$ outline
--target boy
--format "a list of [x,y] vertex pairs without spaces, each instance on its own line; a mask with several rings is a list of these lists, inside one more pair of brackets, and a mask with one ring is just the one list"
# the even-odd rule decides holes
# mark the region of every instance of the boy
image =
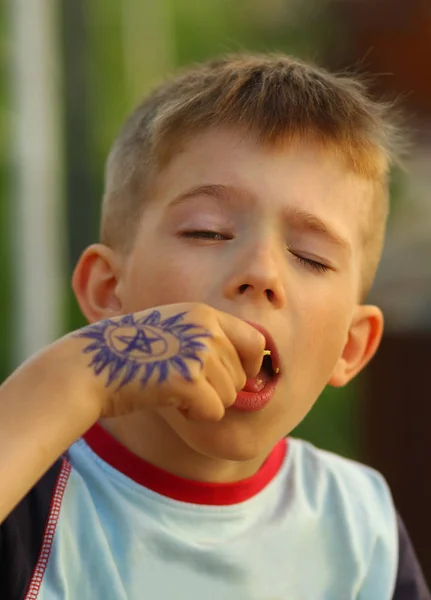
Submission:
[[237,56],[194,67],[157,89],[130,117],[113,146],[107,165],[100,243],[86,249],[76,268],[72,286],[89,326],[60,340],[28,361],[2,385],[0,400],[0,521],[1,599],[123,599],[306,600],[410,600],[430,598],[403,525],[398,518],[387,485],[376,471],[286,437],[310,409],[326,385],[343,386],[370,361],[382,338],[383,318],[379,308],[363,304],[379,262],[388,207],[388,171],[394,155],[394,137],[385,106],[370,101],[360,84],[284,56]]

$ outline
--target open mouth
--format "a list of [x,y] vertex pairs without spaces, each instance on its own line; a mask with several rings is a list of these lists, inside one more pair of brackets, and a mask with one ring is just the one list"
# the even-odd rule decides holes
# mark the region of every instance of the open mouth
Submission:
[[259,372],[255,378],[249,379],[245,389],[248,391],[253,391],[258,392],[264,389],[268,383],[273,382],[278,378],[280,371],[277,352],[274,345],[270,343],[271,348],[268,347],[268,341],[267,346],[265,350],[264,350],[262,362]]
[[[243,391],[252,394],[256,395],[253,402],[254,407],[267,403],[272,395],[276,387],[281,374],[280,363],[280,359],[277,347],[274,340],[266,328],[259,324],[255,323],[249,321],[249,324],[256,328],[265,338],[265,348],[263,352],[261,367],[258,374],[254,377],[247,379],[246,385],[244,386]],[[250,404],[246,402],[247,407]],[[236,406],[239,406],[237,401]]]
[[263,355],[264,353],[261,369],[262,373],[263,372],[269,377],[273,377],[279,374],[280,370],[279,365],[274,365],[272,355],[272,351],[268,349],[265,349]]
[[234,409],[245,412],[254,412],[259,411],[265,407],[272,399],[276,390],[280,373],[280,359],[277,347],[274,340],[266,329],[260,324],[249,322],[249,324],[256,328],[265,337],[266,343],[263,353],[261,366],[259,372],[255,377],[247,379],[246,383],[242,391],[238,393],[236,401],[233,406]]
[[254,377],[248,379],[242,391],[238,393],[236,401],[232,408],[245,412],[254,412],[259,411],[265,407],[270,401],[274,395],[280,374],[280,364],[278,351],[274,341],[268,332],[262,326],[252,324],[265,336],[266,344],[263,354],[261,366],[258,374]]

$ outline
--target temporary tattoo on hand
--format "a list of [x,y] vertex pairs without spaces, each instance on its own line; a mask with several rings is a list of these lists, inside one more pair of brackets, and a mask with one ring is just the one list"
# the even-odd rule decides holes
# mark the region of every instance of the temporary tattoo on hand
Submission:
[[146,385],[153,374],[158,377],[158,383],[163,383],[172,369],[180,373],[184,379],[191,381],[192,377],[188,365],[189,361],[196,361],[203,364],[199,354],[207,350],[207,346],[200,339],[212,337],[210,331],[197,325],[183,322],[185,312],[179,313],[162,321],[159,310],[153,310],[147,317],[137,319],[132,315],[125,316],[118,321],[105,320],[82,329],[75,335],[92,340],[83,352],[93,354],[90,364],[97,376],[106,370],[108,374],[107,386],[117,382],[120,388],[133,380],[138,380],[142,386]]

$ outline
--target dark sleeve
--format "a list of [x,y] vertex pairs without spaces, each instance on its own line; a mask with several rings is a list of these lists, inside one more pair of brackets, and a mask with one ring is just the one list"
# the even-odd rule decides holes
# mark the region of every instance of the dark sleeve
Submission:
[[0,526],[0,600],[23,600],[34,569],[37,562],[50,509],[52,496],[61,467],[62,461],[58,460],[49,470],[29,493]]
[[431,595],[428,588],[404,524],[398,514],[397,518],[398,524],[399,550],[399,556],[397,577],[393,600],[431,600]]

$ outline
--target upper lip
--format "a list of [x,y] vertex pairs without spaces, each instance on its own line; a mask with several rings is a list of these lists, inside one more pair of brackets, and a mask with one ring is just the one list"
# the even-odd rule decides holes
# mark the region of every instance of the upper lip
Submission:
[[248,323],[260,332],[264,336],[266,341],[265,345],[265,349],[271,352],[270,356],[274,373],[275,374],[279,375],[281,370],[280,365],[280,357],[277,346],[273,338],[266,328],[259,324],[252,322],[248,321]]

